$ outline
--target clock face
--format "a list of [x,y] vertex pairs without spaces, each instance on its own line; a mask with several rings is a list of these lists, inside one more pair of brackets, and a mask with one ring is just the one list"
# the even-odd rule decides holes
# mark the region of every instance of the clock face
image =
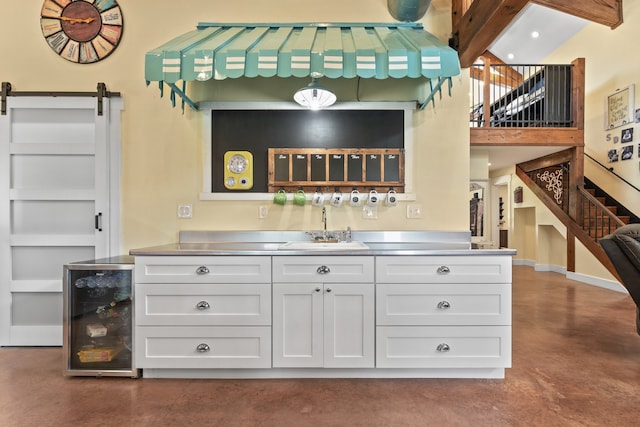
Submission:
[[230,171],[237,174],[241,173],[247,169],[248,165],[248,159],[244,156],[239,154],[235,154],[229,158],[228,167]]
[[44,0],[41,12],[41,27],[43,35],[51,48],[60,56],[72,62],[85,64],[97,62],[105,58],[115,50],[118,45],[122,35],[123,25],[123,17],[119,6],[116,0]]

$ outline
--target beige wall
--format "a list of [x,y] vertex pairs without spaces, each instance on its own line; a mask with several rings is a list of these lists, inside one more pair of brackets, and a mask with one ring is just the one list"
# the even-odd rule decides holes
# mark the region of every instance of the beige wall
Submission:
[[[210,1],[186,0],[179,2],[158,0],[154,1],[120,1],[126,26],[120,46],[110,57],[96,64],[78,65],[57,57],[43,39],[39,25],[41,2],[5,2],[3,16],[11,16],[0,25],[1,80],[11,82],[14,91],[94,91],[98,82],[105,82],[109,90],[120,92],[126,104],[122,116],[122,207],[121,218],[123,253],[132,248],[175,241],[180,229],[316,229],[320,218],[317,208],[308,207],[295,209],[291,205],[279,210],[270,204],[269,217],[258,220],[259,201],[199,201],[199,194],[202,189],[202,114],[187,109],[173,108],[167,99],[161,99],[155,83],[147,87],[144,80],[144,53],[195,27],[198,22],[392,22],[385,0],[326,0],[312,5],[298,0],[281,0],[274,2],[259,0]],[[437,99],[435,109],[430,105],[423,111],[414,113],[414,157],[406,160],[413,164],[416,202],[423,206],[423,219],[407,220],[404,203],[396,208],[380,208],[378,220],[363,220],[359,210],[348,208],[330,209],[330,223],[333,228],[374,229],[413,229],[468,230],[469,135],[467,122],[468,102],[468,71],[463,69],[463,77],[454,78],[452,97],[443,92],[442,100]],[[432,6],[423,20],[427,29],[446,42],[450,29],[450,9]],[[178,220],[176,207],[180,203],[193,203],[194,219]],[[282,100],[290,100],[289,94],[283,94]]]

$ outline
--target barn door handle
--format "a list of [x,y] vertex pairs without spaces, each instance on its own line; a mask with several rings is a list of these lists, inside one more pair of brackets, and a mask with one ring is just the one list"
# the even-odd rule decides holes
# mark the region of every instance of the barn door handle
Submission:
[[96,215],[95,216],[95,229],[99,231],[100,232],[102,232],[102,214],[101,212]]

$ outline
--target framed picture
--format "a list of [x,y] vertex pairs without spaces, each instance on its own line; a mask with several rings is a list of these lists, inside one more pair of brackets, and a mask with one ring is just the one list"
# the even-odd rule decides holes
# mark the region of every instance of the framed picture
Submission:
[[616,149],[612,149],[608,151],[608,155],[607,155],[609,164],[610,163],[617,162],[619,159],[618,150]]
[[621,137],[621,142],[623,143],[627,143],[633,141],[633,128],[626,128],[622,130]]
[[605,107],[605,130],[611,129],[631,123],[633,123],[635,119],[634,112],[634,86],[633,84],[617,90],[606,98]]
[[632,159],[633,155],[634,148],[633,145],[623,146],[621,153],[621,159],[623,160],[627,160]]

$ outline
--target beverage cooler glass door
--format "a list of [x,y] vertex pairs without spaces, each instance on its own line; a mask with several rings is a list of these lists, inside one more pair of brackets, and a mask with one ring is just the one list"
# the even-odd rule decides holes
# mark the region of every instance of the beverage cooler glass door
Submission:
[[64,374],[70,376],[124,376],[137,377],[138,373],[133,364],[133,307],[132,296],[133,264],[101,264],[79,263],[64,265],[64,347],[65,359]]

